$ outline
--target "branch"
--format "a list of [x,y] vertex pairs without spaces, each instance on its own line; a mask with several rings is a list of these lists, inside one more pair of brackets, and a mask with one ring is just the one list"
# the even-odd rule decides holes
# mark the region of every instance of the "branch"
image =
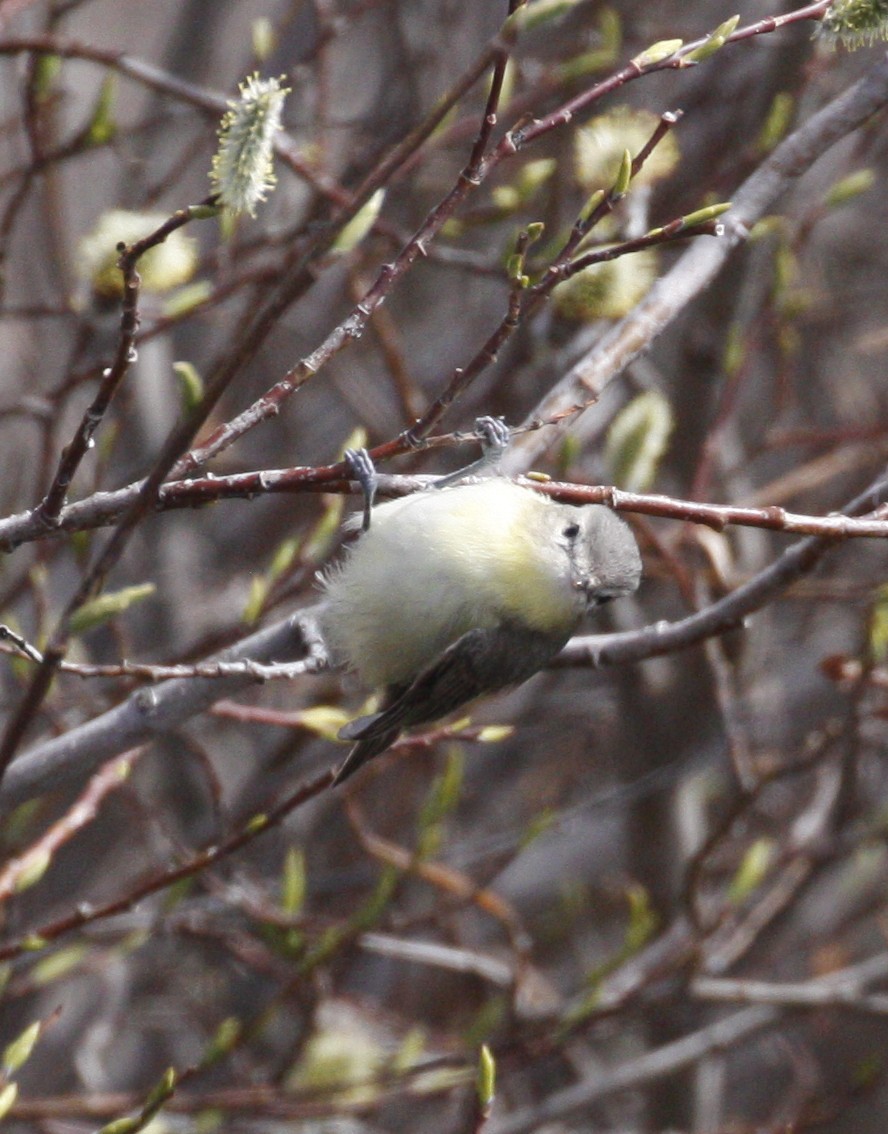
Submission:
[[55,854],[79,831],[96,817],[101,804],[108,794],[125,783],[134,765],[145,749],[137,748],[109,761],[94,774],[85,790],[72,806],[32,845],[19,855],[7,861],[0,872],[0,906],[12,895],[29,885],[49,867]]
[[605,334],[536,407],[533,418],[554,418],[573,406],[577,412],[566,417],[558,429],[517,439],[503,458],[503,470],[514,473],[532,466],[551,447],[558,444],[576,416],[597,401],[603,389],[658,337],[701,291],[710,284],[732,251],[746,239],[750,227],[830,147],[863,124],[888,103],[888,61],[884,60],[782,142],[732,197],[732,209],[720,218],[726,230],[721,240],[695,243],[669,272],[659,280],[632,313]]
[[[0,790],[0,811],[50,788],[78,781],[100,763],[124,749],[135,746],[207,709],[217,700],[245,688],[255,680],[248,666],[241,672],[215,680],[210,677],[176,679],[135,693],[119,706],[60,737],[39,745],[13,763]],[[733,627],[811,569],[834,544],[831,538],[809,537],[788,548],[778,560],[713,606],[673,624],[660,623],[635,632],[575,638],[556,660],[555,665],[602,665],[635,661],[688,647]],[[311,609],[247,638],[219,657],[219,662],[267,661],[309,656],[319,669],[323,652]],[[872,508],[888,490],[888,480],[880,480],[848,504],[849,513]],[[204,664],[211,669],[215,663],[211,658]]]
[[[600,1099],[618,1092],[650,1084],[691,1066],[710,1054],[735,1046],[778,1021],[782,1015],[781,1008],[785,1001],[776,996],[763,1003],[756,1003],[755,987],[763,997],[764,982],[700,980],[691,983],[692,991],[698,986],[713,993],[719,985],[723,992],[731,985],[745,985],[753,1006],[710,1024],[675,1041],[604,1071],[596,1077],[556,1092],[540,1103],[520,1110],[505,1119],[491,1124],[490,1134],[526,1134],[542,1125],[568,1120]],[[814,1007],[833,1005],[861,1007],[847,991],[857,989],[888,974],[888,954],[881,954],[855,966],[802,984],[772,985],[771,989],[783,990],[793,1007]]]
[[333,781],[333,770],[328,770],[300,783],[294,791],[266,811],[255,814],[223,840],[211,843],[182,861],[155,873],[117,898],[102,904],[81,903],[70,913],[18,939],[0,944],[0,960],[8,960],[33,950],[37,940],[42,945],[55,940],[74,929],[126,912],[148,897],[207,870],[222,860],[236,853],[262,835],[280,825],[287,816],[328,788]]
[[691,994],[700,1000],[749,1004],[765,1004],[791,1008],[810,1008],[839,1007],[879,1015],[888,1015],[888,995],[865,992],[867,986],[888,977],[888,953],[882,953],[856,965],[811,980],[798,982],[775,982],[746,979],[717,978],[700,976],[693,979],[689,987]]
[[[609,635],[597,635],[573,638],[554,664],[571,665],[597,665],[623,663],[661,655],[698,644],[708,638],[740,625],[747,616],[762,607],[798,579],[812,570],[835,542],[829,538],[811,536],[795,543],[769,566],[714,604],[675,623],[660,622],[638,631]],[[847,505],[847,512],[853,513],[871,509],[888,494],[888,479],[880,478]]]
[[[562,501],[576,504],[603,503],[617,510],[705,525],[719,531],[734,525],[788,533],[823,536],[836,540],[888,537],[888,517],[883,507],[869,516],[857,518],[836,514],[817,516],[791,512],[777,506],[747,507],[703,503],[654,494],[628,493],[613,487],[534,481],[527,484]],[[225,499],[251,500],[262,495],[308,492],[355,492],[340,465],[258,470],[226,476],[209,476],[169,482],[159,489],[155,512],[199,507]],[[137,497],[142,483],[136,482],[118,490],[95,493],[62,509],[52,533],[62,534],[96,529],[116,522]],[[7,551],[49,535],[32,510],[0,519],[0,550]],[[437,477],[424,475],[379,475],[379,498],[394,498],[431,487]],[[438,447],[438,442],[464,439],[461,434],[426,441],[424,447]]]
[[776,1022],[780,1017],[779,1009],[772,1006],[753,1006],[708,1025],[675,1041],[604,1071],[595,1077],[556,1092],[540,1103],[519,1110],[506,1118],[490,1123],[489,1134],[526,1134],[549,1123],[561,1122],[587,1110],[595,1101],[613,1094],[653,1083],[695,1064],[709,1054],[735,1046]]
[[[164,733],[208,708],[221,697],[233,695],[256,682],[249,670],[221,678],[180,678],[138,690],[119,705],[61,736],[37,745],[12,763],[0,790],[0,811],[45,791],[79,782],[112,756]],[[219,661],[225,663],[245,661],[266,662],[309,657],[319,669],[323,650],[309,611],[303,612],[248,637],[220,656]]]

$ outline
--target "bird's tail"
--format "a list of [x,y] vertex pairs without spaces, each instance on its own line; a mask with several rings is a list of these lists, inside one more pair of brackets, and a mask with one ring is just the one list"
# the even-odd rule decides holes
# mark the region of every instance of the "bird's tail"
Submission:
[[354,773],[364,764],[387,749],[398,737],[401,730],[399,726],[373,733],[355,744],[343,762],[335,772],[333,780],[333,786],[340,784]]
[[386,750],[398,737],[404,727],[405,712],[402,697],[403,687],[393,686],[387,690],[381,711],[352,720],[339,730],[340,739],[358,741],[335,773],[333,781],[334,786],[344,781],[368,761]]

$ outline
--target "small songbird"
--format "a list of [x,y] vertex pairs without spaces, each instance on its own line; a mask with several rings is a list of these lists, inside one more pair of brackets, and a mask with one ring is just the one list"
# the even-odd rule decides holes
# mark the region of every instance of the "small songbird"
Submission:
[[521,683],[543,668],[565,645],[588,610],[637,589],[642,571],[639,550],[630,529],[614,512],[601,505],[576,506],[558,503],[532,489],[497,476],[477,483],[433,488],[371,508],[368,494],[363,533],[321,580],[327,596],[319,625],[332,662],[352,669],[366,686],[386,689],[381,711],[346,724],[339,737],[356,742],[334,777],[338,784],[393,743],[404,729],[437,720],[485,693]]

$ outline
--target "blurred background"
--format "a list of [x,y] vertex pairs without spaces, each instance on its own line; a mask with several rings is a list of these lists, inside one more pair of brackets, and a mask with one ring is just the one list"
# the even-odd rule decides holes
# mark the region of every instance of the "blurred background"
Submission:
[[[698,647],[626,666],[559,666],[379,759],[343,791],[314,792],[260,834],[248,827],[342,757],[334,732],[367,698],[350,677],[331,673],[250,686],[128,756],[129,778],[79,779],[19,804],[2,820],[0,1045],[26,1039],[4,1057],[9,1130],[85,1131],[139,1110],[168,1067],[183,1079],[151,1128],[201,1131],[481,1129],[473,1081],[481,1043],[491,1045],[498,1073],[490,1130],[882,1132],[888,1114],[886,994],[885,701],[888,610],[884,541],[855,539],[837,545],[741,626]],[[136,356],[71,484],[68,501],[95,501],[144,477],[204,383],[237,358],[236,372],[198,439],[246,409],[321,345],[459,180],[483,118],[490,66],[390,176],[367,235],[333,242],[352,196],[491,47],[508,6],[467,0],[0,1],[0,515],[39,505],[118,345],[122,302],[113,251],[206,197],[220,114],[246,75],[283,76],[288,88],[273,191],[256,216],[194,221],[167,240],[168,261],[143,266]],[[839,509],[881,474],[888,449],[885,119],[879,115],[829,149],[759,223],[717,276],[566,432],[544,432],[533,466],[561,480],[822,516]],[[624,149],[638,153],[666,111],[684,111],[593,240],[615,242],[732,196],[786,136],[881,62],[882,49],[831,47],[802,19],[722,49],[697,67],[661,70],[624,85],[495,167],[390,292],[367,326],[271,415],[209,462],[214,476],[336,463],[345,445],[394,441],[472,360],[507,313],[509,257],[528,223],[545,223],[526,268],[538,279],[595,189],[611,187]],[[195,663],[319,600],[316,573],[338,553],[344,497],[295,487],[145,514],[104,589],[117,600],[85,610],[66,655],[79,665]],[[677,241],[573,279],[527,316],[437,430],[470,432],[479,413],[525,423],[554,385],[688,250]],[[734,14],[716,2],[578,2],[519,35],[506,74],[493,146],[516,121],[542,118],[661,40],[698,40]],[[795,538],[783,533],[629,515],[646,561],[639,595],[609,607],[594,629],[625,632],[692,614],[770,567]],[[70,522],[9,550],[0,575],[0,621],[40,649],[112,528]],[[57,676],[19,751],[83,728],[144,684],[137,675]],[[475,458],[475,446],[454,444],[381,464],[382,473],[442,473]],[[34,668],[11,647],[0,665],[4,718],[19,708]],[[742,25],[792,10],[776,2],[742,4]],[[206,866],[194,857],[244,833],[243,844]]]

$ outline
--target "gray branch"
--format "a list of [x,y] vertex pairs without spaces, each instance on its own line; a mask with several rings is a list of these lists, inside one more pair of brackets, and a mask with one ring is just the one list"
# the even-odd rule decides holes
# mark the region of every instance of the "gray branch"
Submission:
[[[0,792],[0,812],[42,792],[81,781],[108,758],[171,730],[223,698],[257,683],[257,675],[248,668],[231,676],[179,678],[140,688],[114,708],[56,738],[40,743],[11,763]],[[219,662],[232,663],[248,660],[261,663],[287,662],[304,658],[306,672],[314,672],[323,665],[323,650],[311,610],[302,612],[249,636],[217,657]]]
[[[825,152],[883,108],[888,100],[888,59],[883,61],[784,140],[733,195],[733,208],[721,218],[726,232],[720,239],[697,240],[670,271],[658,281],[630,314],[604,335],[536,406],[531,418],[546,421],[557,417],[572,406],[593,404],[610,381],[648,347],[714,278],[734,249],[747,238],[749,229],[784,192]],[[529,468],[569,430],[575,415],[570,415],[555,427],[517,437],[503,459],[502,468],[511,475]]]

